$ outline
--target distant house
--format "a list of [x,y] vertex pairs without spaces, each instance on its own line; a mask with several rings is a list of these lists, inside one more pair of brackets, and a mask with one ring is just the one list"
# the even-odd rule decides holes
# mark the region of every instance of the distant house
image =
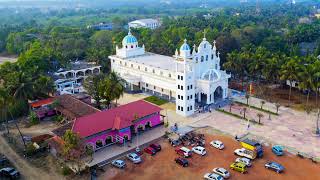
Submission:
[[138,20],[132,21],[128,23],[129,28],[144,28],[155,29],[159,27],[160,27],[161,24],[159,20],[155,19],[140,19]]
[[34,101],[30,103],[29,104],[31,108],[36,114],[39,119],[41,119],[48,116],[52,116],[56,114],[55,110],[51,107],[49,106],[54,102],[54,98],[47,98],[42,100]]
[[92,25],[87,26],[88,29],[101,30],[112,30],[113,28],[113,24],[111,23],[107,23],[103,22],[98,24]]
[[132,135],[139,133],[163,123],[160,113],[161,109],[157,106],[143,100],[132,102],[115,108],[104,111],[98,111],[89,115],[85,115],[75,119],[71,122],[53,131],[53,133],[61,138],[66,130],[70,129],[74,132],[79,134],[81,138],[85,140],[85,143],[88,148],[91,148],[96,151],[103,147],[117,143],[121,144],[127,141],[131,141]]
[[71,67],[64,69],[60,69],[52,75],[58,94],[62,95],[63,94],[76,94],[81,93],[85,91],[82,85],[82,84],[86,77],[90,76],[88,75],[99,74],[100,72],[101,66],[93,63],[89,63],[84,61],[77,61],[72,63],[71,62]]

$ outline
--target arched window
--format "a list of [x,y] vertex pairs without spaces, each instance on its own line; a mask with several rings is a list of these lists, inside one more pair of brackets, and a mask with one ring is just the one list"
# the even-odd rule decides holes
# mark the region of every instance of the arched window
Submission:
[[206,55],[206,61],[208,61],[208,55]]
[[215,69],[217,70],[218,69],[218,65],[216,63],[215,65]]
[[171,78],[171,75],[170,72],[168,76]]
[[131,45],[131,48],[133,48],[133,45]]
[[140,70],[140,66],[138,66],[139,71]]
[[204,60],[204,57],[202,55],[201,57],[201,62],[205,61]]
[[135,46],[138,47],[138,45]]
[[97,140],[96,143],[96,148],[100,148],[103,147],[103,143],[102,140]]
[[204,48],[206,48],[206,44],[204,44]]
[[147,71],[147,67],[145,67],[145,71]]
[[132,69],[133,68],[133,64],[131,64]]
[[212,53],[211,58],[213,61],[214,56]]
[[127,49],[128,47],[126,44],[125,48]]

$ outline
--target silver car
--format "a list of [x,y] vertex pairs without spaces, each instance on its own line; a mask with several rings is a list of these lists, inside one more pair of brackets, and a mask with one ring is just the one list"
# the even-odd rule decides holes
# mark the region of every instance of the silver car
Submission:
[[219,168],[215,168],[214,167],[213,172],[221,176],[226,179],[230,177],[230,174],[226,169],[218,167]]
[[126,165],[124,161],[122,160],[114,160],[114,162],[113,160],[111,164],[116,167],[119,168],[123,169],[121,168],[125,168]]
[[137,164],[141,162],[142,162],[141,157],[135,153],[131,153],[127,155],[127,158],[134,163]]
[[251,167],[252,164],[250,159],[243,157],[241,158],[237,158],[235,161],[235,162],[239,162],[244,164],[248,167]]

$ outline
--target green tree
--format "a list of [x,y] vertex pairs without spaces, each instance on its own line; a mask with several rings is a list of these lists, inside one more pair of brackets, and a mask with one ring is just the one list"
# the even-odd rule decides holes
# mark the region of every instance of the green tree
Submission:
[[97,74],[99,75],[95,75],[87,77],[84,82],[83,85],[87,93],[94,99],[97,106],[97,108],[101,109],[101,101],[103,97],[102,98],[103,91],[102,93],[101,87],[102,82],[105,78],[105,75],[103,74]]
[[295,59],[291,59],[281,67],[281,70],[280,75],[281,73],[280,79],[284,81],[288,81],[289,83],[289,106],[291,102],[291,97],[293,82],[296,81],[297,81],[298,64]]

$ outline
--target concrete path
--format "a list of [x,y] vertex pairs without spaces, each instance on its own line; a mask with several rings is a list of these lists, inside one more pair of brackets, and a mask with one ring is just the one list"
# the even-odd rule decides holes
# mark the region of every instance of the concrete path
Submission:
[[161,137],[165,134],[166,128],[163,127],[165,126],[159,126],[145,132],[138,136],[134,136],[133,139],[132,143],[126,143],[128,144],[122,146],[114,145],[109,146],[95,152],[93,156],[93,160],[91,162],[87,163],[90,167],[99,163],[103,162],[112,158],[128,151],[144,144],[152,141]]

